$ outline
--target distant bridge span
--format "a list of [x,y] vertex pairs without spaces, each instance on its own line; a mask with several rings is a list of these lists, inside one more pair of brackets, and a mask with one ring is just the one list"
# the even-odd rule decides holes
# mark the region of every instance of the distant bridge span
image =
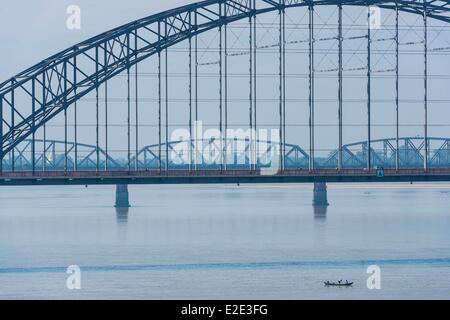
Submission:
[[[82,171],[97,171],[96,157],[99,153],[103,158],[98,171],[127,171],[128,165],[127,161],[106,153],[103,148],[93,145],[69,141],[36,139],[35,143],[40,147],[35,152],[37,172],[54,171],[73,171],[77,168]],[[401,167],[405,169],[416,169],[421,167],[423,160],[424,137],[400,137],[398,141],[399,149],[396,149],[397,139],[393,138],[372,140],[371,151],[373,167],[382,167],[386,169],[396,169],[396,155],[398,154]],[[194,159],[189,159],[188,154],[191,147],[196,141],[169,141],[169,162],[163,153],[159,159],[159,147],[165,148],[165,144],[156,144],[145,146],[137,152],[137,157],[131,158],[131,162],[136,165],[137,170],[132,171],[156,170],[168,163],[168,167],[175,170],[190,169],[195,170]],[[280,145],[276,142],[258,140],[253,143],[258,144],[259,162],[252,167],[250,160],[251,156],[250,149],[251,145],[249,139],[227,139],[228,153],[227,169],[242,170],[256,168],[268,169],[277,167],[277,149]],[[429,167],[434,168],[450,168],[450,138],[428,137],[428,144],[433,146],[430,150]],[[343,169],[364,169],[366,164],[367,141],[359,141],[343,145],[344,155]],[[286,169],[308,169],[310,158],[305,148],[295,144],[286,143]],[[219,141],[212,139],[202,139],[197,141],[200,147],[197,164],[198,168],[211,170],[220,168],[220,163],[218,157],[212,161],[207,161],[204,156],[211,152],[219,153]],[[33,170],[31,151],[32,140],[27,139],[20,146],[15,148],[15,171],[28,172]],[[314,158],[315,167],[319,169],[338,169],[338,156],[339,150],[333,150],[326,156]],[[12,158],[4,158],[3,163],[4,172],[12,172]],[[70,156],[65,164],[65,145],[69,146],[67,152],[72,155],[75,148],[79,150],[77,159]]]
[[[346,155],[343,169],[337,168],[337,150],[330,153],[328,157],[314,159],[318,167],[312,171],[308,169],[308,156],[299,145],[289,145],[286,160],[289,165],[282,171],[272,162],[277,160],[277,156],[269,153],[279,145],[268,141],[257,141],[265,148],[260,151],[262,157],[268,155],[268,162],[256,165],[253,170],[250,161],[249,140],[242,140],[243,149],[230,149],[230,161],[226,170],[221,170],[218,163],[207,163],[202,159],[196,168],[183,160],[187,160],[180,152],[187,150],[186,141],[174,141],[169,143],[171,152],[170,171],[160,170],[159,161],[166,162],[157,156],[158,145],[145,146],[138,154],[142,156],[137,170],[126,171],[127,163],[120,159],[108,158],[109,170],[96,171],[95,155],[97,151],[96,147],[88,144],[78,144],[79,149],[85,148],[85,154],[77,160],[79,169],[74,171],[74,159],[70,159],[70,171],[65,171],[64,162],[63,141],[46,141],[46,153],[38,153],[37,158],[41,170],[33,172],[27,148],[31,145],[27,143],[25,149],[17,150],[16,163],[23,165],[15,170],[4,171],[0,178],[0,185],[6,186],[23,185],[68,185],[125,184],[229,184],[252,183],[303,183],[326,182],[401,182],[450,181],[450,138],[429,138],[429,143],[437,143],[427,170],[418,167],[422,162],[423,137],[406,137],[400,139],[400,156],[402,169],[395,169],[395,156],[397,152],[394,147],[395,138],[374,140],[374,146],[380,147],[372,150],[373,162],[376,168],[368,170],[364,166],[366,141],[352,143],[344,146]],[[207,152],[218,147],[216,140],[201,140],[203,148]],[[6,169],[12,160],[3,163]],[[236,143],[237,139],[229,140],[230,144]],[[74,149],[74,142],[68,144]],[[101,148],[97,153],[104,154]]]

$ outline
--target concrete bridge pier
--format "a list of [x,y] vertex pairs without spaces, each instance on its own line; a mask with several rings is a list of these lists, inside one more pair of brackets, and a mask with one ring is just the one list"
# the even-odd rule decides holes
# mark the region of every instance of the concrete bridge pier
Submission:
[[128,185],[116,185],[116,194],[115,207],[118,208],[130,208],[129,199]]
[[316,182],[318,183],[314,183],[314,189],[313,206],[316,207],[325,207],[329,206],[328,200],[327,197],[327,186],[325,182]]

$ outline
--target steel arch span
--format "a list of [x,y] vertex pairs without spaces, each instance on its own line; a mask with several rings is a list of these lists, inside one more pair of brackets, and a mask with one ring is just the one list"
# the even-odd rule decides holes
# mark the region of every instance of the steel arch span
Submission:
[[[337,6],[341,11],[343,6],[365,7],[375,5],[382,9],[391,10],[397,13],[397,35],[394,39],[398,45],[398,11],[417,15],[423,18],[425,29],[424,51],[425,65],[425,133],[422,146],[415,147],[417,152],[424,152],[421,160],[426,170],[435,157],[430,159],[430,151],[426,117],[427,99],[426,65],[427,61],[427,18],[434,19],[446,23],[450,23],[450,1],[423,0],[425,1],[341,0],[209,0],[184,6],[138,20],[106,32],[69,48],[43,61],[0,84],[0,159],[4,159],[10,152],[14,163],[14,153],[19,144],[27,140],[31,149],[32,157],[30,161],[34,173],[40,160],[36,156],[36,144],[42,142],[35,136],[38,129],[42,128],[59,114],[66,114],[68,109],[92,92],[96,92],[98,109],[98,88],[123,72],[128,72],[128,82],[130,82],[130,68],[152,56],[160,57],[161,53],[181,42],[188,41],[190,46],[193,38],[208,31],[223,28],[234,22],[247,19],[255,22],[257,16],[271,12],[280,13],[280,36],[278,45],[280,56],[280,145],[281,152],[280,163],[281,170],[289,167],[289,160],[285,132],[286,122],[284,106],[286,98],[284,93],[286,73],[282,68],[284,62],[285,43],[284,16],[287,9],[303,7],[310,11],[309,38],[309,90],[310,144],[308,152],[301,149],[302,159],[308,159],[308,168],[313,171],[316,167],[314,150],[314,125],[311,124],[314,105],[312,93],[314,68],[310,65],[314,55],[314,35],[311,30],[314,26],[311,15],[315,7],[326,6]],[[390,165],[392,160],[397,169],[405,161],[398,145],[404,140],[398,136],[393,139],[382,139],[389,146],[394,146],[388,162],[379,160],[372,144],[380,141],[371,140],[370,107],[371,100],[369,79],[368,92],[368,136],[366,142],[358,144],[363,150],[357,155],[348,150],[356,145],[344,145],[342,138],[342,86],[340,85],[339,108],[339,146],[326,163],[336,163],[337,169],[344,169],[347,161],[355,161],[370,170],[375,164]],[[78,143],[69,144],[66,136],[63,142],[65,150],[64,168],[66,172],[70,166],[68,154],[74,148],[76,160],[78,156]],[[335,39],[339,42],[340,60],[338,70],[340,84],[342,81],[342,22],[340,17],[338,29],[340,33]],[[103,151],[99,146],[98,137],[98,110],[97,112],[97,144],[93,148],[97,157],[96,161],[97,170],[100,166],[99,154],[109,157],[108,150]],[[132,157],[130,151],[130,125],[128,122],[128,167],[130,171],[132,160],[138,164],[139,160]],[[368,61],[367,78],[371,78],[370,57],[371,38],[368,30],[367,41]],[[159,143],[159,164],[163,163],[160,146],[166,146],[166,159],[169,146],[166,130],[166,144]],[[251,104],[256,104],[256,90],[250,94]],[[256,127],[256,112],[250,125]],[[128,109],[130,106],[130,89],[128,85]],[[256,47],[254,41],[250,37],[251,46]],[[411,142],[414,138],[405,140],[405,145]],[[75,160],[74,171],[78,169]],[[136,152],[136,157],[141,153]]]

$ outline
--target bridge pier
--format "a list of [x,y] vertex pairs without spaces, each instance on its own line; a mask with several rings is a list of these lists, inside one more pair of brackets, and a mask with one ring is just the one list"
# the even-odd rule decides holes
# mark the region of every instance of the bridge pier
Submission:
[[329,206],[328,200],[327,197],[327,186],[325,182],[316,182],[318,183],[314,183],[314,189],[313,206],[316,207],[325,207]]
[[118,208],[130,208],[129,199],[128,185],[116,185],[116,194],[115,207]]

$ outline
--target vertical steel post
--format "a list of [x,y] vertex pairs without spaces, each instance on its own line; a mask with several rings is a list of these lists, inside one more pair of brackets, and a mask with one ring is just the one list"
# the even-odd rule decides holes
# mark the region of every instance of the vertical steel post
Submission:
[[283,92],[283,126],[282,124],[283,132],[283,137],[282,142],[283,140],[282,163],[282,168],[284,171],[286,162],[285,160],[286,156],[286,37],[285,14],[285,0],[283,0],[282,21],[282,40],[283,50],[282,48],[283,60],[282,80]]
[[[32,112],[33,116],[32,121],[32,144],[31,149],[32,147],[31,153],[32,171],[33,175],[35,172],[36,166],[35,168],[36,163],[35,158],[35,146],[36,144],[35,139],[36,127],[34,113],[35,115],[36,105],[36,100],[35,83],[35,79],[33,76],[32,83]],[[3,125],[2,122],[1,125]]]
[[[139,167],[139,153],[138,155],[139,149],[139,92],[138,71],[138,65],[136,62],[135,67],[135,171],[138,171]],[[135,31],[135,43],[134,41],[135,49],[135,59],[139,58],[138,57],[137,53],[138,47],[138,39],[137,28]]]
[[250,171],[253,171],[253,165],[254,161],[253,156],[253,102],[253,41],[252,37],[253,33],[253,19],[251,14],[249,17],[249,127],[250,131],[249,144],[249,165]]
[[310,137],[309,146],[309,169],[310,171],[314,170],[315,166],[314,159],[315,158],[314,151],[315,146],[314,145],[314,7],[311,3],[308,7],[309,13],[309,139]]
[[[225,143],[224,148],[224,169],[227,170],[228,154],[228,131],[227,133],[228,127],[228,47],[228,30],[227,25],[225,22],[224,31],[224,66],[225,72],[224,87],[224,139]],[[227,11],[225,7],[225,16],[227,15]]]
[[395,12],[396,16],[395,23],[395,46],[396,44],[395,53],[396,65],[395,69],[396,95],[395,101],[396,105],[396,142],[395,165],[397,172],[399,169],[399,19],[398,0],[396,0],[395,5]]
[[367,31],[367,127],[367,168],[369,171],[371,168],[371,22],[370,20],[371,16],[370,7],[371,6],[367,5],[367,22],[368,26]]
[[128,33],[127,36],[127,163],[128,171],[131,171],[131,131],[130,127],[131,109],[131,101],[130,80],[130,33]]
[[[169,99],[168,78],[168,48],[165,48],[165,156],[166,160],[165,163],[165,167],[166,173],[169,169],[169,136],[168,138],[169,130]],[[168,33],[168,27],[166,22],[165,27],[165,35],[167,39]]]
[[428,133],[428,54],[427,50],[428,46],[427,29],[428,29],[427,16],[427,0],[423,0],[423,13],[424,35],[424,42],[423,40],[424,46],[424,146],[425,150],[424,161],[424,169],[427,170],[428,168],[429,146]]
[[[77,99],[75,99],[74,106],[74,171],[78,171],[78,146],[77,125]],[[73,61],[74,71],[73,69],[74,89],[74,95],[76,98],[77,94],[77,61],[76,56],[74,56]],[[45,151],[44,153],[44,159],[43,157],[44,163],[46,160]],[[44,144],[44,151],[45,149],[45,142]]]
[[96,46],[95,52],[96,60],[96,79],[95,77],[96,84],[95,88],[96,98],[96,172],[99,172],[100,168],[99,163],[100,165],[99,138],[99,46]]
[[[195,142],[194,147],[195,145],[195,170],[198,170],[198,151],[199,153],[198,146],[199,141],[198,132],[198,86],[198,36],[196,33],[195,38],[195,52],[194,50],[195,64],[194,72],[195,80],[195,126],[194,130]],[[197,14],[196,16],[196,21],[197,19]],[[195,24],[197,25],[197,20]]]
[[[188,42],[189,48],[189,171],[192,171],[193,155],[193,143],[192,136],[193,138],[192,117],[192,106],[193,102],[192,83],[192,36],[190,33]],[[191,27],[192,25],[191,18],[192,12],[190,12],[189,15],[189,23]]]
[[97,81],[96,90],[96,171],[99,172],[100,155],[99,152],[99,90],[98,83]]
[[[104,85],[105,105],[104,103],[105,111],[105,165],[104,170],[107,171],[109,165],[108,161],[109,156],[109,152],[108,147],[109,149],[108,132],[108,80],[105,80]],[[107,50],[107,45],[105,42],[104,61],[105,77],[107,77],[107,67],[108,63]]]
[[68,168],[68,128],[67,107],[68,109],[67,100],[67,81],[68,83],[67,74],[67,63],[65,60],[64,65],[64,94],[65,92],[64,99],[64,149],[65,147],[64,154],[64,170],[65,174],[67,174]]
[[282,11],[281,4],[282,0],[278,0],[280,1],[279,16],[279,76],[279,130],[279,168],[281,171],[283,170],[282,165],[282,161],[283,157],[282,152],[283,147],[282,142],[282,136],[283,138],[282,131],[282,86],[282,52],[283,48],[282,43]]
[[[162,77],[161,48],[159,48],[158,51],[158,150],[159,164],[159,168],[160,174],[162,171],[162,145],[161,147],[162,141]],[[158,40],[161,41],[161,24],[162,23],[158,22]]]
[[222,172],[223,168],[224,159],[223,152],[223,67],[222,69],[223,61],[223,37],[222,26],[223,6],[220,2],[219,9],[220,20],[219,31],[219,121],[220,141],[219,145],[220,151],[220,169]]
[[139,108],[138,95],[138,66],[136,63],[134,67],[135,75],[135,149],[135,153],[134,170],[137,171],[138,169],[138,157],[139,137],[139,129],[138,112]]
[[253,0],[253,66],[253,87],[254,85],[253,92],[253,104],[254,102],[253,109],[254,113],[253,120],[254,124],[255,144],[254,153],[255,153],[254,157],[255,161],[255,171],[258,164],[259,154],[259,146],[257,128],[257,29],[256,6],[256,0]]
[[105,171],[108,171],[109,167],[108,159],[109,157],[109,150],[108,131],[108,120],[109,122],[108,115],[108,81],[105,81],[105,87],[104,85],[105,93],[104,91],[105,99],[105,106],[104,104],[105,110],[105,167]]
[[192,169],[192,39],[190,35],[189,37],[189,171],[193,170]]
[[339,124],[338,135],[339,142],[338,155],[338,169],[343,169],[343,80],[342,76],[343,70],[343,64],[342,43],[343,39],[342,30],[342,4],[339,4],[338,7],[339,14],[338,15],[338,58],[339,62],[338,73],[338,101],[339,99],[338,108],[338,120]]
[[[43,129],[43,158],[42,171],[44,171],[45,173],[47,160],[46,135],[46,125],[44,122]],[[47,97],[46,92],[46,78],[45,73],[43,73],[42,78],[42,93],[43,97],[42,100],[42,104],[44,109],[44,113],[45,113],[46,105],[46,101]],[[76,70],[76,62],[74,65]],[[76,84],[76,80],[74,80],[75,85]]]
[[285,145],[284,141],[285,135],[285,122],[284,118],[285,112],[285,20],[284,22],[285,13],[284,0],[280,0],[279,8],[279,82],[279,104],[280,132],[279,136],[280,140],[279,149],[280,147],[280,170],[283,171],[284,169],[284,151]]
[[[11,128],[13,131],[15,128],[15,92],[13,89],[11,92]],[[11,162],[11,166],[13,173],[15,170],[15,148],[12,148],[11,151],[11,158],[12,156]],[[15,80],[11,80],[12,87],[14,84]],[[10,139],[14,140],[14,130],[12,136],[12,138]]]

